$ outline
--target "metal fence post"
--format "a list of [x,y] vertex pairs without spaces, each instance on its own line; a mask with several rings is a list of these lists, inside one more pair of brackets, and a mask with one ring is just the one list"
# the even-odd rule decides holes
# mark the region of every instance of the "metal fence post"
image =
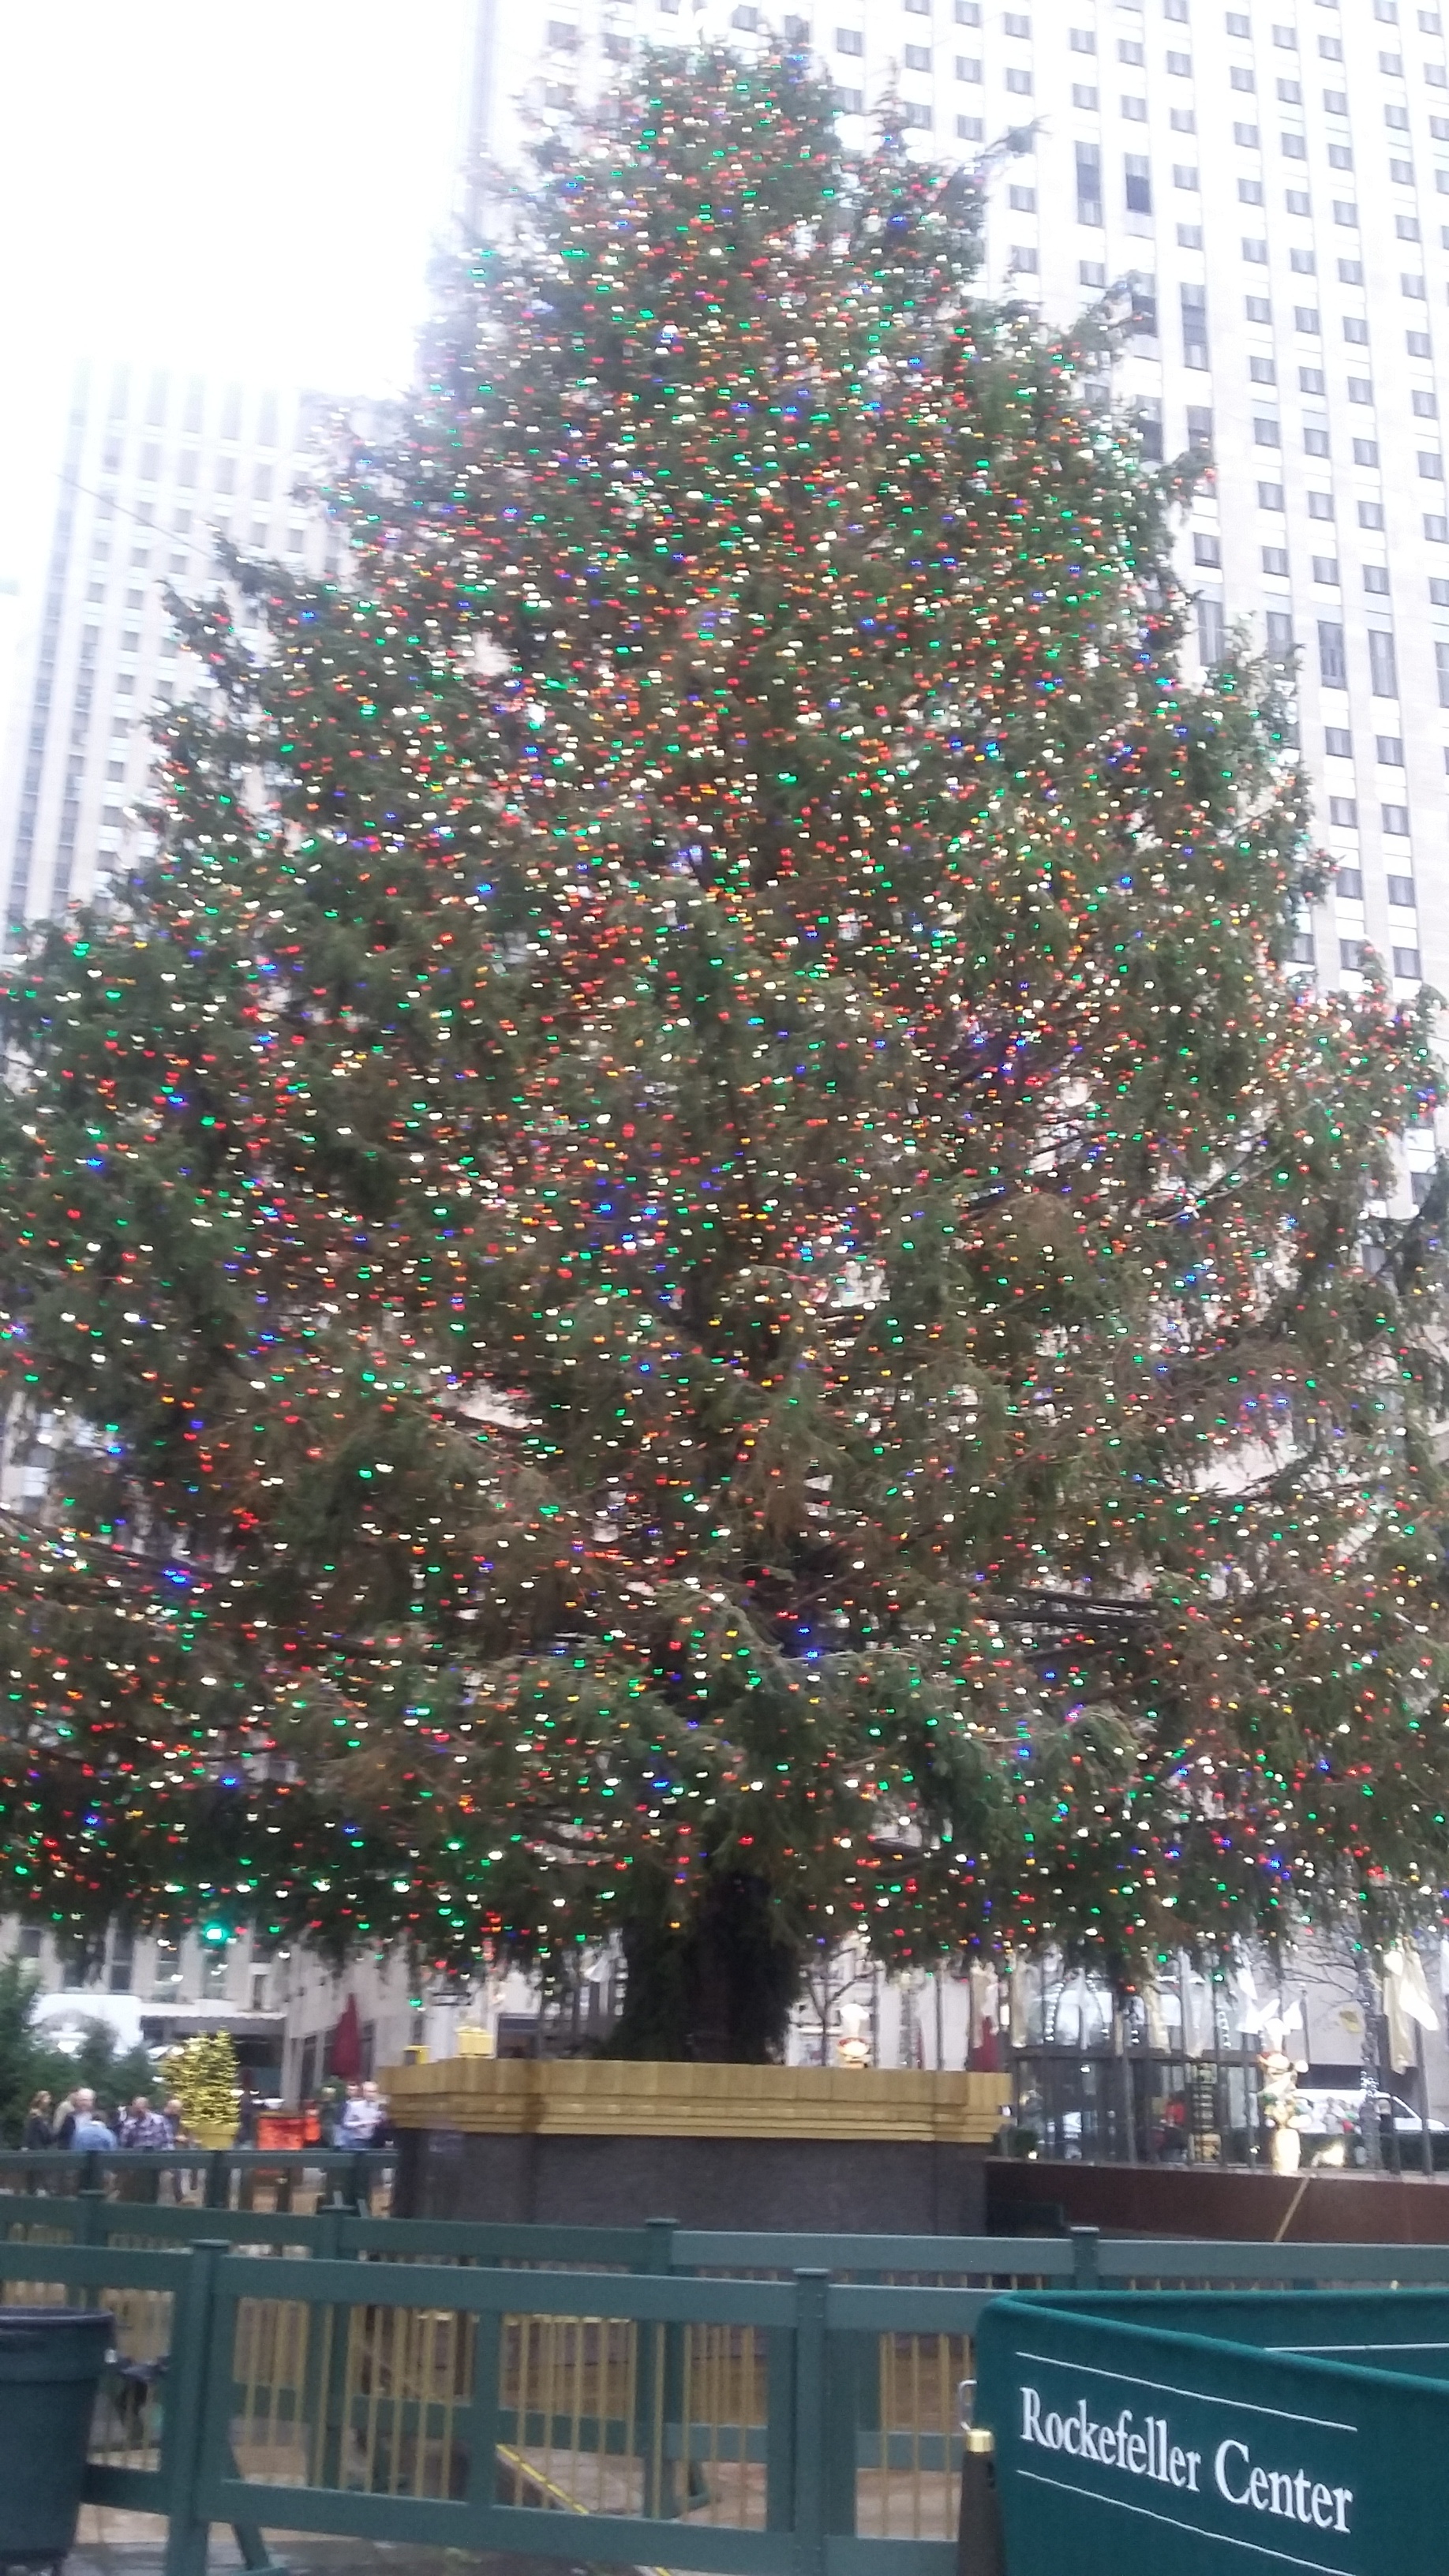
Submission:
[[995,2470],[993,2435],[987,2428],[971,2426],[964,2430],[961,2489],[957,2543],[957,2576],[1003,2576],[1002,2533]]
[[1074,2226],[1069,2230],[1073,2259],[1073,2287],[1079,2291],[1097,2288],[1100,2282],[1100,2230],[1091,2226]]
[[[313,2429],[315,2474],[318,2485],[335,2488],[340,2485],[344,2444],[351,2306],[308,2308],[308,2337],[304,2381],[304,2422]],[[341,2238],[347,2210],[336,2204],[318,2210],[315,2258],[320,2261],[346,2259],[348,2251]]]
[[[670,2380],[669,2328],[652,2319],[640,2319],[638,2327],[634,2440],[641,2465],[643,2514],[652,2518],[673,2518],[679,2511],[674,2461],[668,2456],[667,2409]],[[645,2223],[644,2277],[669,2277],[673,2270],[676,2220],[652,2219]]]
[[[173,2303],[172,2338],[161,2446],[161,2466],[169,2518],[163,2576],[206,2576],[210,2526],[198,2502],[210,2402],[209,2365],[216,2308],[216,2267],[227,2249],[220,2240],[194,2240]],[[229,2387],[217,2395],[222,2407],[229,2405]]]
[[796,2297],[794,2399],[795,2474],[794,2485],[794,2566],[798,2576],[824,2576],[827,2534],[825,2452],[827,2429],[826,2384],[826,2304],[830,2275],[826,2270],[795,2270]]
[[207,2156],[204,2196],[204,2206],[211,2210],[226,2209],[230,2204],[230,2182],[229,2157],[226,2150],[212,2149]]

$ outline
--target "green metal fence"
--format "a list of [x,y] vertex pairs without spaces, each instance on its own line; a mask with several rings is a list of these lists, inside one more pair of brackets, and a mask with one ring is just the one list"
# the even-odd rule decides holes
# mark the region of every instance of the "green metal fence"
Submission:
[[311,2149],[274,2151],[236,2148],[216,2150],[183,2147],[161,2151],[90,2150],[0,2151],[0,2193],[17,2189],[56,2198],[97,2191],[118,2200],[218,2209],[256,2206],[308,2213],[330,2199],[343,2198],[361,2210],[386,2210],[394,2160],[388,2152]]
[[723,2234],[652,2222],[638,2229],[554,2229],[366,2219],[337,2206],[311,2215],[130,2205],[94,2194],[68,2199],[0,2195],[0,2297],[104,2304],[117,2315],[117,2352],[99,2401],[87,2493],[93,2502],[169,2518],[168,2576],[199,2576],[210,2522],[235,2523],[253,2564],[265,2563],[262,2527],[752,2576],[944,2576],[956,2521],[961,2383],[970,2381],[982,2308],[1001,2291],[1035,2291],[1061,2306],[1110,2308],[1110,2285],[1449,2284],[1449,2248],[1207,2245],[1156,2240],[929,2238]]

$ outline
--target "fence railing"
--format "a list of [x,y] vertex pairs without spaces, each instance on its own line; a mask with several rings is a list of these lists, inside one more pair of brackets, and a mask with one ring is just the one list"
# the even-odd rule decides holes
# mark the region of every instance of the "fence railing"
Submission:
[[1088,2229],[1064,2239],[785,2237],[686,2230],[658,2220],[638,2229],[551,2229],[365,2219],[338,2207],[303,2216],[12,2196],[0,2197],[0,2298],[105,2305],[117,2316],[116,2352],[97,2409],[86,2495],[95,2502],[167,2517],[167,2576],[202,2576],[209,2524],[232,2522],[251,2566],[266,2564],[262,2528],[756,2576],[944,2576],[956,2515],[960,2384],[973,2376],[973,2338],[984,2303],[1004,2288],[1449,2283],[1449,2248],[1236,2245],[1100,2239]]
[[367,2211],[386,2198],[395,2161],[389,2152],[315,2149],[294,2150],[178,2148],[160,2151],[90,2150],[0,2151],[0,2191],[21,2190],[53,2196],[102,2192],[113,2198],[142,2203],[161,2199],[218,2210],[255,2203],[305,2212],[332,2197]]

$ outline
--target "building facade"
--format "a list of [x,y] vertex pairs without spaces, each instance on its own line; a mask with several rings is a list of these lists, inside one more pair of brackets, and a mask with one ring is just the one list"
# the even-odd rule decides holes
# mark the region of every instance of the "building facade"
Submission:
[[[536,15],[481,0],[468,126],[475,215],[526,144],[615,76],[642,44],[720,38],[749,49],[776,34],[812,53],[831,81],[846,140],[863,144],[881,101],[896,97],[908,138],[925,154],[970,160],[1010,139],[987,188],[985,283],[1063,325],[1112,288],[1131,312],[1115,392],[1140,417],[1151,454],[1211,456],[1181,536],[1181,570],[1193,597],[1198,661],[1212,664],[1236,626],[1278,662],[1297,655],[1300,737],[1335,882],[1314,920],[1302,921],[1297,963],[1324,982],[1353,985],[1368,943],[1400,996],[1449,984],[1449,514],[1442,418],[1449,401],[1449,69],[1441,10],[1393,0],[1044,0],[1013,10],[990,0],[819,0],[786,12],[729,0],[552,0]],[[1425,1187],[1434,1138],[1410,1138],[1403,1198]]]
[[179,646],[164,605],[167,586],[194,593],[215,580],[215,536],[299,566],[325,555],[326,535],[296,492],[320,405],[304,393],[216,382],[159,369],[119,365],[78,369],[69,399],[50,542],[39,593],[29,600],[0,775],[0,878],[7,924],[60,912],[101,888],[140,843],[150,749],[145,719],[153,707],[196,686],[200,670]]

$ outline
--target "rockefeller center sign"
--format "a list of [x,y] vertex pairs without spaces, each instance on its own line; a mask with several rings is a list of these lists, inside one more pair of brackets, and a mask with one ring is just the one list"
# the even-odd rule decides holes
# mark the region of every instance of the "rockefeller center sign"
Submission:
[[1006,2576],[1141,2576],[1170,2565],[1174,2576],[1271,2576],[1382,2576],[1389,2568],[1449,2569],[1449,2522],[1442,2465],[1449,2450],[1449,2294],[1433,2292],[1006,2296],[984,2310],[978,2331],[975,2422],[992,2433]]

